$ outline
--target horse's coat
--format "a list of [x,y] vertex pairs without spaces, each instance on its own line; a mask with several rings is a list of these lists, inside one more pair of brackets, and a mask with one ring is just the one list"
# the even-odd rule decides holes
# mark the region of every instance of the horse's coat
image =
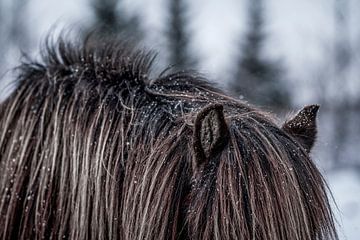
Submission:
[[308,154],[315,141],[317,106],[308,106],[281,128],[265,113],[225,94],[194,73],[178,72],[150,79],[151,55],[111,40],[99,40],[92,36],[77,44],[60,40],[54,47],[48,46],[41,61],[21,64],[16,89],[8,99],[0,105],[0,239],[236,239],[337,239],[333,218],[326,192],[326,184]]

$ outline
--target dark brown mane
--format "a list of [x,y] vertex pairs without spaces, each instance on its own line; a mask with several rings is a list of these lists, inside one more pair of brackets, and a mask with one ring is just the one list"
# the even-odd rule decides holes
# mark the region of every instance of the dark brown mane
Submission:
[[[267,114],[231,97],[211,85],[197,73],[178,72],[155,78],[151,74],[152,55],[115,40],[99,39],[90,35],[86,40],[77,43],[60,40],[55,44],[47,44],[41,61],[24,63],[20,67],[16,90],[0,106],[0,239],[7,239],[265,239],[337,239],[332,213],[328,201],[326,183],[308,155],[316,135],[315,108],[305,109],[281,128]],[[311,127],[303,131],[302,121]]]

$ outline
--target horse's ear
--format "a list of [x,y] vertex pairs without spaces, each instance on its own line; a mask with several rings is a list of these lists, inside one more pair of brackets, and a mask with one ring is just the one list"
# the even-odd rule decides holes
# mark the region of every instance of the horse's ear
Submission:
[[282,129],[291,135],[301,143],[301,145],[305,148],[307,152],[310,152],[315,142],[317,133],[316,118],[319,107],[319,105],[311,105],[303,108],[299,113],[289,120],[283,125]]
[[229,137],[229,132],[228,127],[225,120],[223,110],[223,106],[219,104],[212,104],[207,106],[198,113],[195,122],[193,140],[193,147],[195,154],[195,158],[194,167],[198,167],[203,163],[209,161],[210,158],[216,155],[222,151],[226,145],[228,141]]

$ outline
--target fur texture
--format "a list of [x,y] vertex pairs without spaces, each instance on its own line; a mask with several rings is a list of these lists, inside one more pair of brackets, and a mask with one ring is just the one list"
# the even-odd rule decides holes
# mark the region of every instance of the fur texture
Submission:
[[[0,239],[252,239],[337,239],[332,213],[328,201],[326,183],[308,155],[307,149],[298,138],[275,124],[268,114],[226,95],[195,73],[177,72],[150,80],[151,55],[113,40],[98,40],[93,35],[77,43],[60,40],[55,44],[48,44],[40,62],[30,62],[22,64],[15,91],[0,107]],[[196,119],[201,120],[208,104],[219,106],[200,128],[196,128]],[[200,157],[201,164],[197,164],[196,144],[200,144],[207,152]],[[209,134],[195,135],[201,136],[200,143],[194,140],[194,131],[209,131]],[[211,135],[215,140],[208,139],[210,145],[205,141]]]

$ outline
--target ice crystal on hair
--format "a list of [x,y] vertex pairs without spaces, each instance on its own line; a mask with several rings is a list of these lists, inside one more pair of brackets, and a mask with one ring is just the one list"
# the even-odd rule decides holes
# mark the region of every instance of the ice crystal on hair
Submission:
[[41,61],[30,61],[20,66],[16,90],[0,107],[0,239],[9,239],[230,239],[292,239],[296,240],[333,239],[337,238],[324,180],[309,156],[316,132],[316,107],[307,107],[281,128],[264,112],[239,99],[232,98],[209,82],[200,74],[189,71],[167,72],[158,77],[151,72],[153,54],[116,39],[102,39],[94,34],[78,41],[68,41],[63,38],[46,44]]

